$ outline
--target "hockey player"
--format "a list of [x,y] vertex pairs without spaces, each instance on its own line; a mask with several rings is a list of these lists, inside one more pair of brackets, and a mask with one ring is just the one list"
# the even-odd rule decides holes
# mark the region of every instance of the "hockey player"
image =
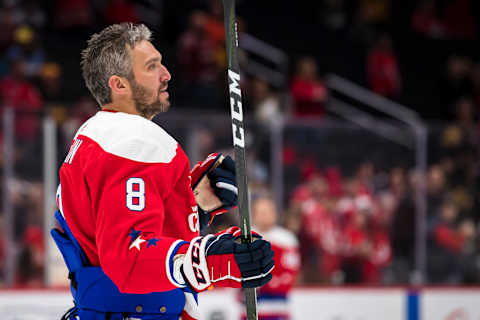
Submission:
[[[101,107],[100,111],[82,125],[75,136],[60,171],[60,185],[57,192],[58,211],[56,217],[61,229],[53,229],[52,234],[67,264],[75,306],[64,315],[63,319],[95,320],[100,319],[198,319],[197,293],[214,286],[237,287],[258,287],[270,281],[273,267],[273,253],[267,241],[259,239],[248,245],[236,241],[240,232],[236,226],[214,235],[199,236],[199,220],[207,224],[217,215],[236,205],[237,197],[233,160],[227,156],[219,165],[219,155],[213,154],[190,171],[188,158],[175,140],[151,120],[153,116],[169,108],[168,83],[172,76],[162,63],[162,56],[150,42],[151,32],[143,25],[124,23],[109,26],[89,39],[87,48],[82,52],[82,70],[86,85]],[[222,203],[221,207],[208,211],[198,206],[193,191],[206,175],[210,181],[211,195]]]
[[300,256],[298,250],[298,243],[295,234],[277,225],[277,210],[274,202],[270,197],[262,195],[255,199],[252,204],[252,216],[254,224],[253,228],[258,232],[262,234],[264,238],[270,242],[275,255],[275,268],[272,273],[273,279],[257,291],[258,307],[258,320],[286,320],[290,319],[290,315],[288,301],[288,295],[294,284],[299,271],[300,263]]

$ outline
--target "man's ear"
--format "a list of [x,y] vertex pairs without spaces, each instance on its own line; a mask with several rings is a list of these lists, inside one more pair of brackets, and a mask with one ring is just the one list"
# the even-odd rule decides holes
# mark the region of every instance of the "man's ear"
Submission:
[[130,91],[130,86],[126,78],[121,77],[116,75],[114,75],[109,78],[108,84],[112,92],[112,94],[119,95],[125,95],[129,93]]

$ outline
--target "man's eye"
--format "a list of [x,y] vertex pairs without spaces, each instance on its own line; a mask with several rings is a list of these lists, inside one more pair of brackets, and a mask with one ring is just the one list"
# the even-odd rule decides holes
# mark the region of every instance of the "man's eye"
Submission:
[[153,70],[156,66],[156,64],[152,64],[148,66],[148,70]]

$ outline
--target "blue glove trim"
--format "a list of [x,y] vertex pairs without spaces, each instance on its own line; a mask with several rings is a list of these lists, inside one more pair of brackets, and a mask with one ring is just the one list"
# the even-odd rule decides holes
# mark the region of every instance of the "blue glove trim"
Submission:
[[171,256],[166,258],[169,259],[169,267],[171,279],[173,279],[178,285],[182,285],[176,281],[174,276],[173,273],[173,259],[181,246],[185,244],[188,244],[188,242],[184,241],[180,241],[175,247],[170,255]]

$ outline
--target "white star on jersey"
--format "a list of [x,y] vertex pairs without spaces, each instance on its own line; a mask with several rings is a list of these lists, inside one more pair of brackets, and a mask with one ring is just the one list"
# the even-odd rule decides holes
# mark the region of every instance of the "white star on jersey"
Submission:
[[137,238],[136,238],[134,242],[132,242],[131,246],[130,244],[129,250],[133,248],[134,247],[138,249],[140,251],[141,247],[140,249],[140,244],[144,242],[145,242],[147,241],[143,239],[142,240],[141,235]]

